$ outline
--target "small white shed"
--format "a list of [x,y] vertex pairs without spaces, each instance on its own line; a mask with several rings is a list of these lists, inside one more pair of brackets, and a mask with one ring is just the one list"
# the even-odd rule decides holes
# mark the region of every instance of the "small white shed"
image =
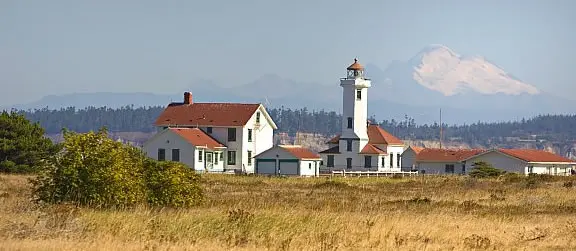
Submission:
[[319,176],[319,171],[321,159],[320,155],[298,145],[277,145],[265,151],[254,157],[255,159],[255,173],[263,175],[280,175],[303,176]]

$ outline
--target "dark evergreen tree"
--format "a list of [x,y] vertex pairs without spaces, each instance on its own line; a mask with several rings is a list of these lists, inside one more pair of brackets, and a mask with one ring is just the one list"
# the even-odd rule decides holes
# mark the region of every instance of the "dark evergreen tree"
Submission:
[[49,139],[44,136],[44,130],[39,123],[31,123],[24,115],[14,112],[3,111],[0,115],[0,172],[6,172],[19,173],[32,172],[38,169],[46,158],[52,155],[58,151],[58,147],[52,143]]

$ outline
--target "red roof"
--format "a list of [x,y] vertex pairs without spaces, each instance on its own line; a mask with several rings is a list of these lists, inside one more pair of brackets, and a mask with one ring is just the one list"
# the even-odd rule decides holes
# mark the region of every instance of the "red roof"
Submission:
[[550,152],[534,149],[499,149],[497,150],[503,153],[517,158],[529,162],[565,162],[574,163],[575,161],[561,156]]
[[416,161],[421,162],[459,162],[478,154],[483,152],[486,150],[478,149],[449,149],[429,148],[425,148],[418,152],[416,156]]
[[354,63],[348,67],[347,66],[347,70],[362,70],[365,68],[360,64],[359,64],[357,59],[355,57],[354,62]]
[[285,150],[299,159],[321,159],[320,155],[310,150],[300,146],[284,146],[286,145],[280,146],[280,147]]
[[[389,133],[377,125],[370,125],[367,127],[367,131],[369,140],[369,144],[376,144],[397,145],[403,145],[403,141]],[[338,144],[338,143],[340,139],[340,135],[338,135],[328,141],[327,143],[330,144]]]
[[172,103],[160,114],[155,123],[156,126],[186,125],[211,126],[244,126],[260,106],[260,104],[217,103],[194,103],[190,104],[176,103]]
[[417,154],[419,153],[424,149],[425,149],[424,147],[412,146],[409,147]]
[[380,126],[376,125],[369,125],[368,128],[368,133],[369,143],[372,144],[377,144],[398,145],[403,145],[403,142],[398,138],[389,133],[381,128]]
[[186,140],[186,141],[195,146],[203,146],[212,149],[220,147],[225,147],[225,146],[200,129],[196,128],[170,128],[169,130],[175,133]]
[[387,153],[381,149],[372,144],[367,144],[362,150],[360,153],[361,154],[371,154],[386,155]]

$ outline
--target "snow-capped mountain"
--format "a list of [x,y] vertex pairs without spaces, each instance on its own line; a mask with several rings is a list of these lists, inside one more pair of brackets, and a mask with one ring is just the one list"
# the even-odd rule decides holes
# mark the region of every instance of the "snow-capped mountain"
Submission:
[[535,87],[525,83],[510,76],[507,72],[479,56],[463,57],[444,45],[430,45],[423,50],[410,60],[409,63],[414,69],[412,76],[419,84],[429,89],[437,91],[447,96],[464,93],[471,91],[483,94],[506,94],[510,95],[529,94],[537,94],[541,92]]

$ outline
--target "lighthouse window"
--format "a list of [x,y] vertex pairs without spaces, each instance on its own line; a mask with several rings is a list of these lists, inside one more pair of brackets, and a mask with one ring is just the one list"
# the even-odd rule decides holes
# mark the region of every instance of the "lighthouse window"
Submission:
[[347,128],[352,128],[353,124],[353,120],[352,117],[348,117],[347,120]]
[[357,100],[361,100],[362,93],[360,89],[359,88],[356,92],[356,96]]

